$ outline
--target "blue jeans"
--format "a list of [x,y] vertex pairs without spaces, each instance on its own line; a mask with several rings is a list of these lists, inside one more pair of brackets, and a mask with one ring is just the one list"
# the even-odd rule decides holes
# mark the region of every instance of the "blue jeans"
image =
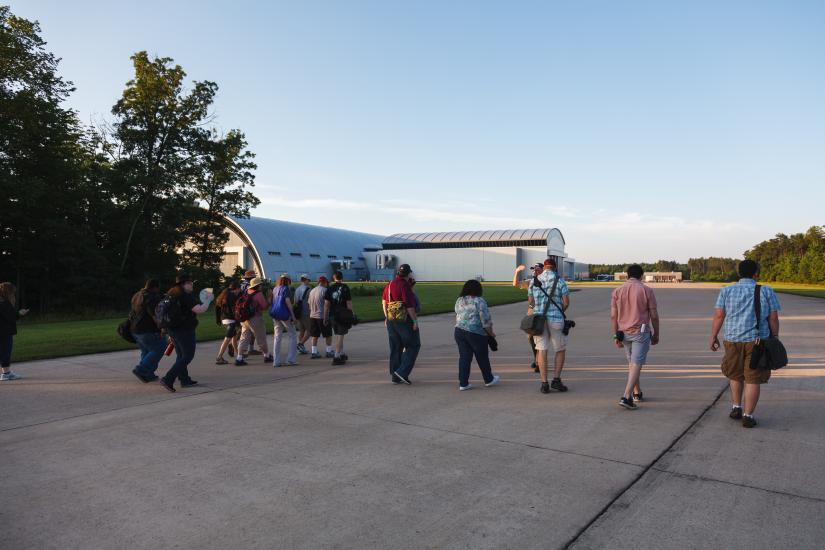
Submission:
[[397,372],[406,378],[409,376],[413,368],[421,346],[420,339],[420,334],[418,330],[413,330],[413,325],[409,322],[389,321],[387,324],[390,352],[389,363],[389,370],[391,379],[394,372]]
[[10,365],[13,343],[13,335],[4,335],[0,337],[0,366],[1,366],[7,369]]
[[154,375],[158,367],[159,362],[162,358],[167,344],[166,338],[159,333],[154,332],[139,334],[132,334],[139,347],[140,351],[140,360],[135,369],[139,374],[145,377],[150,377]]
[[182,329],[178,330],[170,330],[169,335],[174,344],[176,355],[176,360],[163,379],[172,386],[177,378],[183,383],[191,381],[188,371],[188,365],[194,359],[196,344],[196,334],[194,329]]
[[459,382],[462,387],[469,385],[469,380],[472,358],[475,357],[483,377],[484,383],[490,383],[493,379],[489,357],[488,340],[486,335],[482,335],[467,331],[456,327],[454,333],[455,340],[458,346],[459,354]]

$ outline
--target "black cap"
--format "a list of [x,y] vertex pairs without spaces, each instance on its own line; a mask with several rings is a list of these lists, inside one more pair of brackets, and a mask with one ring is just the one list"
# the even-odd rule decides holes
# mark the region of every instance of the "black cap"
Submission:
[[397,272],[398,275],[403,277],[407,276],[412,273],[412,269],[409,264],[401,264],[398,269]]

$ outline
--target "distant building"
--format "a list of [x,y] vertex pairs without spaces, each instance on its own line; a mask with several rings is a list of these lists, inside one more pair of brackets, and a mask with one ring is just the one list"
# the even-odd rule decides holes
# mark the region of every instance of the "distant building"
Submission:
[[[683,274],[680,272],[651,272],[643,274],[643,282],[652,283],[678,283],[683,281]],[[627,272],[614,273],[614,280],[619,281],[627,281]]]
[[295,279],[305,272],[314,279],[321,275],[329,276],[333,270],[340,269],[347,280],[390,280],[400,264],[411,264],[418,281],[462,281],[473,278],[486,281],[510,281],[518,264],[531,265],[550,257],[555,259],[562,275],[570,280],[588,277],[588,264],[576,262],[566,254],[564,237],[558,228],[401,234],[385,237],[378,235],[256,217],[244,219],[231,217],[225,220],[229,235],[221,268],[224,274],[232,274],[238,265],[244,270],[255,269],[260,276],[273,279],[284,273]]

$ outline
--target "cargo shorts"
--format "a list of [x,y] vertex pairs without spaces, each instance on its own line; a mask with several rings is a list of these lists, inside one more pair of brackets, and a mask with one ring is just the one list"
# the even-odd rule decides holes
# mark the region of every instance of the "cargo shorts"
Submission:
[[558,352],[565,351],[568,343],[568,336],[563,334],[564,322],[545,322],[545,328],[543,334],[534,336],[534,341],[536,350],[543,351],[552,348],[554,352]]
[[749,384],[762,384],[767,383],[771,376],[771,370],[767,369],[750,369],[751,356],[756,342],[732,342],[724,341],[725,354],[721,366],[721,371],[728,379]]

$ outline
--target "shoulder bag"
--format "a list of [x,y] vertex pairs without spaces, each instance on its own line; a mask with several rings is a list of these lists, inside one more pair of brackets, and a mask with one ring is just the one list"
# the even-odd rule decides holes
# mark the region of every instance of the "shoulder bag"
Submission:
[[755,289],[754,302],[757,323],[756,327],[757,331],[757,338],[751,355],[750,366],[751,369],[769,370],[774,370],[785,367],[788,363],[788,359],[786,349],[779,339],[771,334],[769,337],[764,339],[760,338],[761,332],[761,285],[756,285]]
[[[542,335],[545,331],[546,315],[551,301],[546,291],[540,285],[538,288],[549,298],[545,305],[544,310],[541,314],[534,313],[524,316],[520,324],[520,328],[529,335],[534,336]],[[550,293],[555,292],[558,279],[556,279]],[[537,287],[535,280],[532,288]]]

